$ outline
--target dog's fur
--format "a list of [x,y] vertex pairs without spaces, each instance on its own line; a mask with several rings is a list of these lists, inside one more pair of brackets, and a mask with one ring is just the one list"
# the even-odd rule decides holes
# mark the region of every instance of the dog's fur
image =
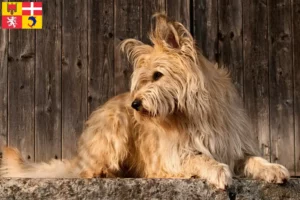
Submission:
[[127,39],[121,44],[121,49],[127,56],[134,68],[131,83],[131,92],[115,96],[100,108],[92,113],[87,123],[78,145],[78,154],[72,161],[60,161],[54,160],[49,163],[27,163],[23,161],[18,151],[12,148],[5,148],[0,172],[3,177],[103,177],[125,176],[140,177],[155,177],[160,178],[177,177],[188,178],[195,176],[206,179],[210,183],[222,189],[231,183],[232,173],[245,175],[270,182],[281,183],[289,178],[288,170],[279,164],[272,164],[258,156],[258,148],[251,138],[251,130],[239,96],[233,85],[226,69],[215,66],[208,61],[196,50],[195,43],[191,35],[181,23],[169,21],[164,14],[155,14],[152,19],[152,29],[150,35],[153,46],[146,45],[136,39]]

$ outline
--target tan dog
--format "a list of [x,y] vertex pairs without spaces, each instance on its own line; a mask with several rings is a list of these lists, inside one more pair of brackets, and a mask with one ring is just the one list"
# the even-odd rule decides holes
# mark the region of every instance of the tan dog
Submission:
[[133,39],[124,40],[121,47],[134,67],[131,83],[131,92],[119,95],[113,98],[91,115],[87,123],[78,145],[78,154],[72,161],[62,161],[54,160],[49,163],[27,163],[23,161],[18,151],[12,148],[4,148],[1,172],[2,177],[83,177],[87,178],[100,177],[125,176],[155,178],[188,178],[195,176],[205,179],[218,188],[223,189],[231,183],[233,173],[240,174],[263,180],[268,182],[281,183],[289,178],[288,169],[278,164],[272,164],[258,156],[258,148],[251,138],[251,131],[247,117],[242,107],[242,103],[226,70],[213,65],[209,62],[196,50],[195,43],[191,35],[181,23],[169,21],[164,14],[155,14],[152,19],[152,29],[150,35],[153,46],[145,45],[140,41]]

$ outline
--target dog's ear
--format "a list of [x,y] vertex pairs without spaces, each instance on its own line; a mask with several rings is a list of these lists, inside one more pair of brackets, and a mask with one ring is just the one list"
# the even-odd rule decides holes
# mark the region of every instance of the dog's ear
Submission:
[[167,22],[169,21],[166,15],[161,13],[156,13],[158,14],[154,14],[151,19],[151,31],[150,36],[152,40],[154,43],[157,42],[161,44],[162,41],[165,41],[170,47],[175,48],[179,48],[179,37],[174,27],[171,23]]
[[120,50],[126,55],[128,60],[134,67],[138,66],[138,64],[142,57],[142,55],[144,55],[151,52],[152,48],[151,46],[147,45],[140,41],[135,39],[127,39],[123,41],[122,42],[120,45]]
[[190,33],[189,32],[181,23],[177,22],[170,21],[165,14],[159,13],[152,15],[151,22],[151,29],[150,38],[154,44],[161,45],[166,45],[171,48],[177,49],[181,49],[184,45],[193,45],[193,39]]

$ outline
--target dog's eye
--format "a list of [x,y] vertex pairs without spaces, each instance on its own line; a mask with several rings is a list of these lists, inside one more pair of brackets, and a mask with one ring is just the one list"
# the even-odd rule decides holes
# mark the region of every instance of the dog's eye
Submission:
[[153,80],[156,81],[160,79],[163,75],[161,72],[156,71],[153,75]]

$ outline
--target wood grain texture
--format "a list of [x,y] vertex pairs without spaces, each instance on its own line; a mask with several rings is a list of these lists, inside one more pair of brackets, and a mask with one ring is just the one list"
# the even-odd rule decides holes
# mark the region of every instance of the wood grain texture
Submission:
[[154,13],[159,12],[166,12],[166,4],[165,0],[150,0],[152,1],[146,0],[142,0],[142,22],[141,26],[142,26],[141,38],[142,42],[147,43],[145,44],[150,44],[150,41],[148,37],[150,31],[151,25],[150,20],[151,22],[151,17]]
[[219,30],[218,34],[219,42],[219,64],[229,68],[231,75],[233,81],[240,95],[243,96],[243,64],[242,29],[242,1],[238,0],[229,0],[225,1],[218,1],[218,12]]
[[21,150],[22,156],[27,159],[34,161],[34,95],[34,83],[35,61],[35,31],[14,30],[9,32],[9,42],[8,65],[8,136],[8,144]]
[[292,18],[291,1],[287,0],[274,0],[268,1],[269,13],[269,58],[270,62],[269,69],[270,99],[270,121],[271,143],[271,161],[283,164],[290,170],[291,175],[294,175],[294,138],[293,103],[293,85],[292,62]]
[[295,133],[295,168],[296,174],[294,175],[300,176],[300,39],[299,35],[300,31],[300,0],[294,0],[292,5],[293,11],[293,37],[294,41],[293,50],[294,50],[293,57],[294,61],[293,65],[294,81],[294,111]]
[[[93,111],[99,106],[106,102],[108,99],[114,95],[114,59],[113,55],[114,51],[114,25],[113,27],[114,20],[113,5],[113,1],[109,0],[95,1],[89,0],[88,11],[89,9],[88,16],[89,23],[88,34],[88,39],[89,37],[88,46],[89,61],[88,70],[88,110],[90,114]],[[104,13],[100,16],[99,13]]]
[[181,22],[189,31],[190,29],[190,0],[166,0],[166,9],[168,17],[169,17],[174,20]]
[[[36,63],[35,86],[35,160],[38,161],[61,158],[61,153],[62,149],[61,144],[61,8],[62,0],[56,0],[50,1],[42,0],[43,4],[43,15],[44,21],[42,30],[37,31],[36,36]],[[43,45],[40,44],[47,44],[47,48]]]
[[[8,30],[0,29],[0,116],[0,155],[2,147],[7,145],[7,133],[8,117],[7,108],[8,104],[7,95],[7,66],[8,46],[8,39],[9,41],[8,35],[9,31]],[[0,26],[2,23],[2,17],[0,20]]]
[[129,91],[130,83],[130,77],[132,73],[132,68],[125,57],[125,56],[121,55],[119,48],[119,45],[122,40],[129,38],[141,39],[141,0],[115,0],[114,5],[115,19],[114,17],[115,45],[114,55],[115,61],[115,94],[119,94],[124,92]]
[[243,40],[244,74],[244,97],[245,107],[250,117],[253,127],[253,134],[260,148],[261,153],[265,159],[270,160],[270,145],[269,122],[269,80],[268,75],[269,71],[268,66],[269,55],[268,48],[268,15],[267,0],[262,1],[258,0],[245,0],[243,3]]
[[71,4],[68,0],[63,0],[62,15],[62,158],[69,158],[75,155],[78,137],[80,136],[83,128],[83,125],[87,117],[87,50],[88,43],[87,36],[87,26],[88,22],[87,17],[87,1],[81,0],[74,0]]
[[218,44],[218,19],[217,0],[193,0],[193,24],[192,22],[193,28],[193,35],[197,45],[200,49],[205,57],[209,59],[209,60],[213,62],[217,62]]

